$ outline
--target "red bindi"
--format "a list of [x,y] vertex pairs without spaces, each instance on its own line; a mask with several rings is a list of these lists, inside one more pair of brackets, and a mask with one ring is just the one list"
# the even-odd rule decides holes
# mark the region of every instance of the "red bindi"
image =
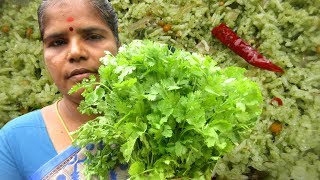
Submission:
[[73,17],[68,17],[67,20],[67,22],[71,22],[75,20],[74,19]]
[[74,30],[73,27],[69,27],[69,30],[72,31]]

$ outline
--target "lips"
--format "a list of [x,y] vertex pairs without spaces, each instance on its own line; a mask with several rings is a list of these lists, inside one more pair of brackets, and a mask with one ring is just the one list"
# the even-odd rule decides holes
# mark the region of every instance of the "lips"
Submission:
[[91,75],[93,74],[97,74],[97,71],[87,69],[83,68],[79,68],[81,69],[76,69],[72,71],[67,76],[68,79],[72,79],[71,78],[76,80],[79,81],[85,78],[87,78]]

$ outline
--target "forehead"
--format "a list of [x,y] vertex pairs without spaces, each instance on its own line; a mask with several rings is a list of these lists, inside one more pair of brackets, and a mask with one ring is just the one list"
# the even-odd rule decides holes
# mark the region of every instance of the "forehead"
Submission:
[[91,21],[91,20],[95,19],[95,21],[97,21],[104,22],[100,14],[96,8],[87,0],[52,0],[48,5],[45,10],[44,15],[44,26],[46,26],[51,23],[50,22],[54,21],[67,22],[67,19],[71,17],[76,20],[86,19]]
[[92,6],[89,0],[49,0],[47,4],[47,11],[54,9],[58,9],[62,10],[70,8],[79,8],[81,9],[92,8]]

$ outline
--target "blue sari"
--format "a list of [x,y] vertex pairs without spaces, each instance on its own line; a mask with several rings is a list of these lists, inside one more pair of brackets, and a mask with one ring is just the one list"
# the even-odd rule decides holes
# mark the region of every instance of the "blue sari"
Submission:
[[[84,168],[84,164],[83,164],[86,159],[85,152],[88,151],[94,153],[96,149],[95,149],[94,145],[91,144],[84,148],[81,149],[73,146],[71,146],[61,153],[56,156],[41,167],[28,179],[31,180],[44,180],[48,179],[65,180],[82,180],[87,179],[82,172]],[[107,175],[105,179],[114,180],[123,180],[128,178],[127,166],[119,166],[112,171]],[[97,177],[92,177],[92,179],[100,179]]]

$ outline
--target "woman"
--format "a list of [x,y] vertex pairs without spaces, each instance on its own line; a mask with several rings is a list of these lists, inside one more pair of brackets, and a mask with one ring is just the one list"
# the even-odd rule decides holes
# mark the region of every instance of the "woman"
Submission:
[[[38,170],[38,172],[50,171],[58,165],[56,159],[76,153],[80,150],[74,147],[66,149],[71,146],[73,138],[69,133],[77,129],[86,122],[95,117],[81,114],[77,109],[78,105],[82,98],[81,91],[71,95],[67,94],[71,87],[92,75],[97,76],[97,71],[100,64],[99,58],[104,56],[104,51],[108,51],[115,55],[120,44],[117,29],[117,17],[110,3],[104,0],[79,0],[75,1],[65,0],[43,0],[38,10],[38,19],[43,45],[45,62],[54,82],[57,86],[62,95],[62,99],[50,105],[12,120],[4,127],[0,130],[0,177],[7,180],[14,179],[27,179]],[[32,178],[44,178],[39,173]]]

